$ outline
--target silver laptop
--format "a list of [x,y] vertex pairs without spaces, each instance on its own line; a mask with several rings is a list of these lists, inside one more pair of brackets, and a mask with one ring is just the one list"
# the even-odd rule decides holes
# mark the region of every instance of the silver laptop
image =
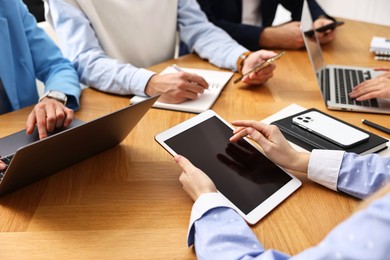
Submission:
[[51,133],[49,137],[39,140],[37,130],[31,135],[26,135],[24,130],[0,139],[0,159],[8,165],[5,171],[1,171],[0,190],[0,195],[6,194],[52,174],[69,166],[110,148],[118,144],[125,138],[141,119],[160,96],[155,96],[139,103],[128,106],[122,109],[85,123],[76,119],[73,121],[71,126],[65,129],[58,129],[55,133]]
[[368,79],[376,77],[380,74],[371,68],[339,65],[327,65],[323,57],[320,43],[315,32],[314,37],[306,37],[304,33],[312,30],[313,21],[306,1],[304,1],[301,20],[301,29],[307,51],[319,85],[324,102],[328,109],[333,110],[338,110],[362,112],[375,113],[381,113],[390,114],[390,99],[373,99],[360,102],[350,98],[347,94],[358,84]]

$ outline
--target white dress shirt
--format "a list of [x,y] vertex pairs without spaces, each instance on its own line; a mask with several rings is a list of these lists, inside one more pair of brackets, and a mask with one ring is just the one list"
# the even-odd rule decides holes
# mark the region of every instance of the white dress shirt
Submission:
[[195,51],[202,58],[207,59],[215,65],[224,68],[235,70],[238,57],[247,50],[232,39],[226,32],[210,23],[195,0],[171,0],[167,1],[155,0],[117,0],[113,1],[99,0],[46,0],[46,19],[54,28],[61,44],[64,55],[72,61],[79,75],[81,82],[105,92],[120,94],[126,94],[145,95],[144,91],[148,80],[156,73],[142,68],[173,58],[176,38],[176,31],[179,31],[180,39],[189,46],[190,51]]

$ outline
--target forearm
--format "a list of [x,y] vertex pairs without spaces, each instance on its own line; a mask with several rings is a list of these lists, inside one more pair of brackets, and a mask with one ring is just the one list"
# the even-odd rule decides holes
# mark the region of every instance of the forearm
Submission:
[[[31,14],[26,13],[23,20],[25,29],[25,32],[28,39],[32,58],[33,60],[36,77],[45,84],[45,91],[52,90],[56,90],[64,92],[68,97],[68,101],[67,106],[76,111],[79,107],[79,98],[81,93],[81,89],[76,71],[70,61],[64,58],[60,50],[53,41],[42,29],[37,26],[35,19]],[[42,49],[45,49],[45,55],[42,55]]]
[[108,57],[99,51],[91,50],[87,53],[84,53],[79,55],[76,60],[73,61],[81,82],[86,85],[100,90],[106,92],[124,95],[134,94],[137,95],[145,95],[145,87],[151,76],[155,74],[154,72],[144,69],[140,69],[128,64],[123,63],[117,60]]
[[181,39],[189,48],[190,51],[195,51],[201,58],[210,60],[209,61],[213,64],[219,67],[233,70],[237,70],[237,61],[239,56],[248,50],[235,41],[224,31],[208,22],[207,18],[203,12],[200,9],[198,5],[194,5],[192,1],[181,0],[179,3],[178,13],[179,12],[178,20]]
[[338,182],[338,190],[361,199],[365,198],[374,193],[383,186],[390,181],[390,172],[389,168],[390,162],[390,157],[382,157],[377,154],[373,154],[361,156],[351,153],[346,153],[341,164]]

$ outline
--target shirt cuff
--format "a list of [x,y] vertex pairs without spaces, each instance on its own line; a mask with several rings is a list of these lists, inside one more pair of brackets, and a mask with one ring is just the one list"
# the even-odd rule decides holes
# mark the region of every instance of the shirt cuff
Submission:
[[313,181],[318,183],[330,189],[337,191],[337,185],[339,174],[340,169],[343,157],[345,152],[344,151],[326,150],[316,150],[314,149],[311,154],[308,167],[308,178]]
[[225,197],[221,194],[216,192],[214,193],[206,193],[201,195],[195,202],[192,208],[192,209],[189,226],[188,230],[187,241],[188,246],[191,246],[194,242],[194,232],[195,234],[194,226],[194,222],[201,218],[205,213],[211,209],[219,207],[227,207],[231,208],[229,203]]
[[133,87],[131,91],[134,95],[143,96],[147,96],[145,92],[145,89],[148,82],[152,76],[156,74],[155,72],[150,71],[146,69],[141,69],[143,68],[139,69],[138,69],[131,80],[130,86],[134,86]]

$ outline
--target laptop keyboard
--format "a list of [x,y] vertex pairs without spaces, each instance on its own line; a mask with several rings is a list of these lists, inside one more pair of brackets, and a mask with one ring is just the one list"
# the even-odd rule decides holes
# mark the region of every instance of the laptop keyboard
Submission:
[[[11,156],[2,157],[0,160],[6,164],[7,167],[10,163],[13,157],[13,155],[9,155]],[[0,170],[0,183],[3,178],[6,170],[6,168],[2,170]]]
[[356,70],[348,69],[334,68],[335,81],[336,91],[336,102],[343,104],[356,105],[368,107],[379,107],[377,99],[373,99],[362,101],[358,101],[349,97],[348,95],[356,85],[360,84],[366,80],[371,79],[371,75],[369,71]]

